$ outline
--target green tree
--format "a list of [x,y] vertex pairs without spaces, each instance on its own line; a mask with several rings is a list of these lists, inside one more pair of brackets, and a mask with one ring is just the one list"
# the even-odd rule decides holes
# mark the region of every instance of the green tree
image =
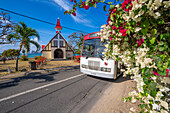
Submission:
[[13,57],[18,55],[18,50],[14,49],[9,49],[4,51],[3,50],[2,56],[9,57],[13,58]]
[[68,42],[71,47],[72,45],[72,49],[76,52],[74,53],[79,54],[81,53],[81,49],[83,44],[83,39],[85,35],[86,34],[82,33],[75,32],[73,33],[69,36],[68,35],[69,41],[70,42]]
[[30,45],[31,43],[35,45],[37,48],[38,51],[40,49],[40,45],[36,42],[30,39],[30,37],[35,36],[39,39],[39,35],[37,31],[36,30],[29,27],[27,27],[27,26],[24,22],[20,22],[19,21],[20,25],[16,25],[14,29],[15,32],[8,35],[7,37],[8,41],[10,41],[14,39],[19,41],[21,42],[19,46],[19,49],[16,61],[16,71],[18,71],[18,58],[20,54],[22,47],[26,48],[27,52],[31,51],[30,50]]

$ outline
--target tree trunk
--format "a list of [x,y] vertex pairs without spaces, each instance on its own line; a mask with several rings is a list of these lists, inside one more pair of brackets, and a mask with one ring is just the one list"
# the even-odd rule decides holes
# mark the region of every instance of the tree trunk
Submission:
[[16,61],[16,68],[15,68],[17,72],[18,70],[18,59],[20,54],[21,48],[20,46],[20,49],[19,49]]

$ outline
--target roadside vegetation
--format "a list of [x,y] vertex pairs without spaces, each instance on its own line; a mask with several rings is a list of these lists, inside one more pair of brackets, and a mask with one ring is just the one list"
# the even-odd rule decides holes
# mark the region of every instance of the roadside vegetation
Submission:
[[[62,61],[51,61],[47,59],[45,60],[48,61],[44,64],[38,65],[37,69],[48,69],[53,68],[67,66],[71,66],[78,65],[80,64],[72,60]],[[5,76],[9,74],[8,71],[8,67],[10,67],[10,68],[12,72],[12,73],[16,73],[15,66],[15,60],[6,60],[6,62],[4,65],[2,60],[1,62],[0,60],[0,76]],[[16,72],[24,72],[32,70],[30,69],[30,65],[29,62],[36,61],[37,61],[37,60],[33,58],[29,58],[28,61],[26,61],[18,60],[19,65],[18,67],[18,71]]]
[[132,80],[133,80],[137,83],[135,91],[130,92],[128,97],[123,98],[125,102],[129,101],[138,105],[139,109],[130,108],[131,112],[150,113],[155,113],[159,112],[164,113],[168,113],[170,109],[169,106],[169,94],[170,76],[169,72],[170,68],[170,36],[169,19],[170,5],[170,1],[162,0],[125,0],[120,4],[115,5],[115,0],[113,2],[109,2],[106,0],[84,0],[86,1],[78,0],[71,0],[74,4],[72,9],[64,12],[66,14],[71,14],[76,17],[76,7],[83,8],[87,10],[92,7],[98,8],[96,7],[100,2],[100,7],[103,2],[103,7],[104,11],[108,12],[107,16],[107,24],[101,26],[101,39],[105,44],[106,50],[105,48],[104,56],[109,59],[111,58],[120,62],[124,63],[127,69],[123,70],[125,76],[130,75]]
[[[7,39],[9,42],[13,40],[21,41],[20,42],[19,48],[16,60],[16,71],[18,71],[18,59],[21,51],[23,47],[24,48],[27,50],[28,53],[30,50],[30,44],[34,44],[36,47],[38,52],[39,48],[40,50],[40,45],[36,42],[32,40],[31,41],[31,37],[33,37],[33,36],[38,38],[39,40],[39,35],[37,31],[36,30],[29,27],[27,27],[27,26],[24,22],[20,22],[19,21],[20,25],[19,24],[15,26],[13,33],[12,31],[8,36],[7,34]],[[22,59],[25,60],[26,60],[26,58],[24,55]]]

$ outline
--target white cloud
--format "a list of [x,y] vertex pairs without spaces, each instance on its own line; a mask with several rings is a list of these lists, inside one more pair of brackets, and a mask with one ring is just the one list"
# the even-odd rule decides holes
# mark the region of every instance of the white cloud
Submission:
[[[34,38],[30,40],[32,40],[36,42],[40,45],[40,49],[42,45],[42,41],[39,41],[37,37]],[[37,50],[36,46],[32,44],[30,44],[30,52],[35,51]]]
[[0,52],[1,54],[4,50],[13,49],[19,49],[19,43],[14,43],[16,44],[1,44],[0,47]]
[[[32,1],[41,2],[46,3],[52,5],[56,7],[61,6],[59,7],[65,10],[69,10],[72,9],[72,4],[71,4],[66,0],[29,0]],[[81,15],[78,11],[77,9],[76,14],[76,16],[70,15],[73,19],[75,22],[83,24],[85,26],[91,27],[94,28],[99,28],[97,25],[97,27],[93,25],[92,26],[92,21],[89,19],[85,18],[85,15],[81,13]]]
[[[74,20],[74,21],[78,23],[82,23],[86,26],[95,28],[99,28],[98,27],[94,27],[94,26],[89,24],[93,23],[88,19],[84,18],[83,17],[77,10],[76,12],[76,16],[71,15],[71,16]],[[67,1],[61,0],[52,0],[64,9],[64,10],[68,10],[72,9],[71,3],[70,5]]]

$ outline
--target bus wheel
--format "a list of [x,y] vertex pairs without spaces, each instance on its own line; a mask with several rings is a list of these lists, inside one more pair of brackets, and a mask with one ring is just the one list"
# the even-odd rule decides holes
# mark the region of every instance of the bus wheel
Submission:
[[114,67],[114,79],[118,78],[117,77],[117,74],[118,64],[117,62]]

